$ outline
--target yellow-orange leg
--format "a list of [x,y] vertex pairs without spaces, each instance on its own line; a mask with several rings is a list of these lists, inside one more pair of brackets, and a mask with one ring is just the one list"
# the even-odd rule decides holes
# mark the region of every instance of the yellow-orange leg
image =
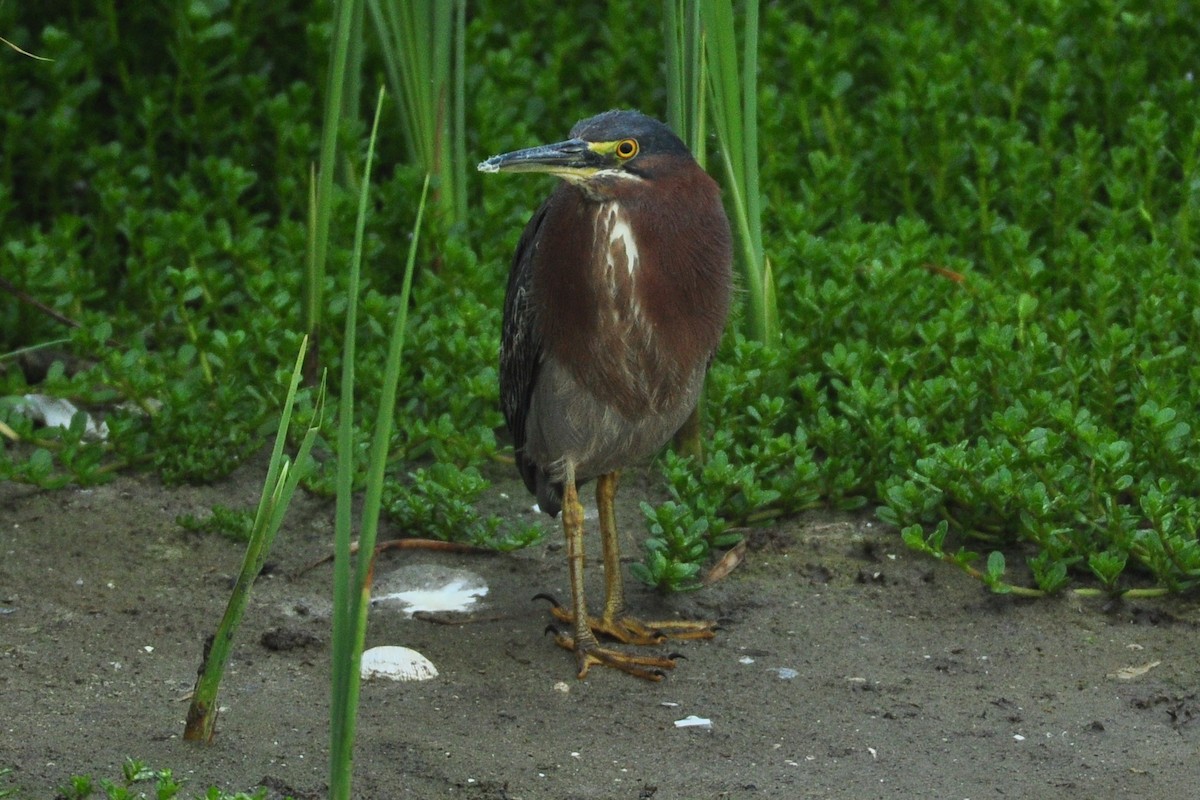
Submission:
[[578,678],[585,678],[592,665],[601,665],[619,669],[637,677],[657,681],[662,679],[664,670],[673,668],[676,664],[671,657],[639,656],[600,646],[589,624],[583,580],[584,555],[583,542],[583,509],[578,497],[573,475],[569,475],[564,484],[562,515],[564,532],[566,538],[569,576],[571,591],[571,612],[555,607],[555,616],[573,625],[573,635],[555,632],[556,644],[575,653],[578,666]]
[[[613,472],[598,477],[596,487],[596,497],[603,556],[603,562],[606,593],[602,621],[606,624],[624,615],[624,593],[620,559],[620,546],[617,533],[614,504],[618,481],[619,473]],[[658,637],[657,641],[661,642],[662,638]]]
[[614,508],[619,474],[615,471],[597,478],[596,497],[604,561],[606,596],[601,620],[591,620],[592,629],[625,643],[639,645],[661,644],[668,639],[713,639],[716,623],[709,621],[677,620],[642,621],[626,613],[620,557],[620,547]]
[[[588,632],[592,638],[599,633],[626,644],[639,645],[661,644],[668,639],[713,639],[716,622],[699,620],[672,620],[642,621],[626,613],[620,559],[620,549],[614,509],[618,473],[614,472],[602,476],[598,479],[596,492],[605,576],[605,602],[601,618],[579,616],[587,611],[576,602],[574,595],[574,573],[572,573],[572,606],[570,610],[555,603],[552,612],[556,618],[579,629],[579,619],[586,619]],[[580,542],[578,552],[579,575],[582,582],[582,506],[579,515]],[[568,556],[574,566],[576,562],[571,550],[571,535],[568,531]],[[564,530],[568,526],[566,497],[564,496]],[[577,492],[573,496],[578,503]]]

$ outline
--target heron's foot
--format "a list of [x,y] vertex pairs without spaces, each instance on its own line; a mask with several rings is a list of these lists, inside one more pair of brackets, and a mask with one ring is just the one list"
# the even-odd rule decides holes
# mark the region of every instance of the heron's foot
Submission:
[[600,646],[593,637],[577,637],[561,632],[551,626],[546,630],[553,633],[558,646],[574,653],[578,667],[577,678],[584,679],[592,666],[603,666],[617,669],[635,677],[657,682],[665,677],[666,671],[675,668],[678,655],[658,656],[637,655],[610,648]]
[[[715,621],[695,620],[668,620],[644,621],[629,615],[621,615],[596,617],[588,615],[588,626],[595,635],[602,635],[625,644],[639,646],[660,645],[671,639],[681,640],[690,639],[709,639],[714,638],[717,625]],[[552,603],[551,612],[558,621],[574,626],[574,613],[558,603],[551,595],[539,594],[534,599],[546,599]]]

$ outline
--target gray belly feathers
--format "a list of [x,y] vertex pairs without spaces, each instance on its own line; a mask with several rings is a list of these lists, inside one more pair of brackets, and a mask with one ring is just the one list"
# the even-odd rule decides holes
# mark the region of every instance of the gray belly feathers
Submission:
[[[542,365],[538,383],[534,390],[528,418],[530,425],[525,446],[526,453],[556,482],[566,480],[571,469],[578,484],[604,474],[635,461],[645,459],[659,450],[679,428],[694,408],[703,384],[704,368],[695,370],[681,399],[662,412],[629,419],[578,384],[563,366],[549,357]],[[539,408],[566,409],[556,414],[540,414]]]

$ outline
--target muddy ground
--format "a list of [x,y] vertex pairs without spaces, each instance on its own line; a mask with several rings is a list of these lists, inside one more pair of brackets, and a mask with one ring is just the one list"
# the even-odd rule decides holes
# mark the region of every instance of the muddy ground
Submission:
[[[1113,604],[1069,598],[1033,602],[993,596],[961,573],[904,550],[895,532],[865,516],[814,514],[754,533],[747,563],[724,581],[696,593],[663,598],[631,584],[631,604],[650,618],[677,614],[718,618],[723,628],[715,640],[670,645],[687,657],[663,683],[651,684],[600,668],[577,681],[570,656],[542,634],[550,618],[536,591],[568,596],[565,563],[557,533],[535,548],[508,555],[472,556],[408,552],[382,556],[377,574],[420,562],[467,568],[485,578],[490,590],[467,624],[443,625],[382,611],[372,615],[367,644],[403,644],[433,660],[441,675],[424,683],[366,683],[363,688],[355,787],[358,798],[465,798],[517,800],[595,798],[1194,798],[1200,789],[1200,606],[1181,598]],[[222,691],[218,739],[207,748],[180,741],[187,705],[203,643],[222,613],[243,547],[215,536],[184,532],[174,521],[181,513],[202,514],[214,503],[251,506],[258,494],[261,464],[215,486],[166,489],[150,478],[123,477],[104,487],[47,492],[0,484],[0,767],[13,770],[0,784],[20,797],[48,798],[75,773],[116,779],[127,756],[187,778],[186,798],[215,785],[231,792],[266,785],[271,797],[319,798],[326,795],[330,568],[289,576],[331,549],[332,503],[301,497],[255,590]],[[648,489],[635,474],[623,489],[627,555],[637,558],[641,523],[628,515]],[[519,483],[497,484],[493,501],[515,514],[532,513]],[[690,714],[711,720],[711,729],[675,727]],[[600,569],[590,571],[598,595]]]

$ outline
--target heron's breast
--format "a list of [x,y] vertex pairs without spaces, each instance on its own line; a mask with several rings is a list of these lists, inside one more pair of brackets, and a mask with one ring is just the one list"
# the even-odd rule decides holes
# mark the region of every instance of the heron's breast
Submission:
[[591,201],[576,192],[564,191],[550,210],[545,226],[551,231],[570,231],[571,235],[547,236],[535,254],[534,305],[545,310],[539,321],[546,355],[567,370],[577,384],[627,419],[660,414],[694,402],[687,389],[694,374],[705,367],[719,339],[727,300],[716,315],[704,308],[714,294],[694,272],[700,264],[696,255],[706,253],[704,227],[689,219],[669,219],[663,210],[646,203],[617,200]]

